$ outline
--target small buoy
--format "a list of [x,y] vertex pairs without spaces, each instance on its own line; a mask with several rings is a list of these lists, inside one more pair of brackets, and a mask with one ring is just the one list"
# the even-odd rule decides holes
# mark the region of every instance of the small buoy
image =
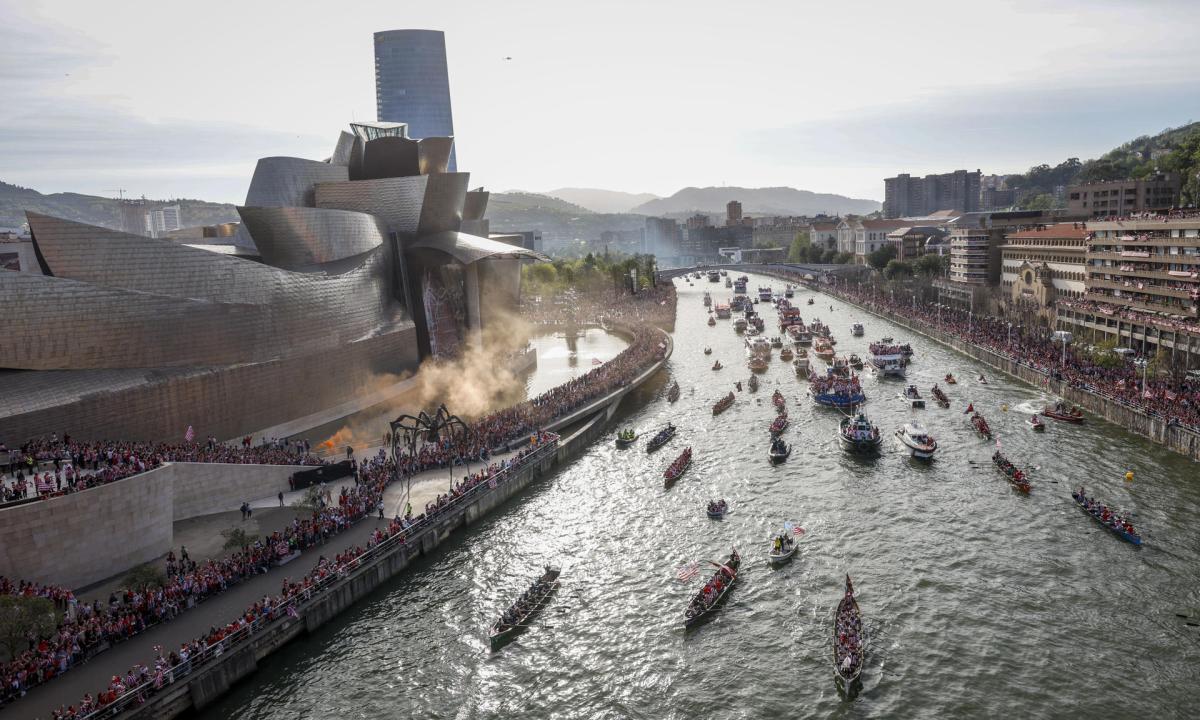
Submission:
[[1133,482],[1134,478],[1134,474],[1132,470],[1125,472],[1125,482]]
[[1006,412],[1008,411],[1008,407],[1007,403],[1005,403],[1001,405],[1001,407],[1002,411]]

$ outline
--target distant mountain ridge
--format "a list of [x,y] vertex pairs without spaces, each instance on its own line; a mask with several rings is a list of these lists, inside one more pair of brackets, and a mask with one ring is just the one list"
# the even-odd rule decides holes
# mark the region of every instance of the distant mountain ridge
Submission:
[[593,188],[560,188],[543,193],[549,196],[562,199],[598,213],[627,213],[637,206],[661,197],[651,193],[633,193]]
[[[72,193],[43,194],[35,190],[0,181],[0,227],[18,228],[26,222],[24,211],[28,210],[70,220],[120,230],[121,226],[120,199]],[[231,222],[240,220],[233,204],[215,203],[192,199],[174,199],[170,200],[147,200],[147,211],[169,205],[179,205],[183,227]]]
[[632,212],[645,215],[658,216],[695,211],[699,212],[724,214],[728,202],[734,200],[741,201],[744,215],[815,215],[823,213],[832,215],[851,214],[868,214],[881,209],[881,204],[873,200],[851,198],[837,194],[819,193],[787,187],[747,188],[730,186],[726,187],[687,187],[668,197],[649,201],[633,208]]

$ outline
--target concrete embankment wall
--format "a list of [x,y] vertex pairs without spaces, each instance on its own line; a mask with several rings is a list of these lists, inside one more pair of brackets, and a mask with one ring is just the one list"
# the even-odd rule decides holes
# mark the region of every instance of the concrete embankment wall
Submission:
[[174,487],[172,467],[166,466],[122,480],[77,493],[0,510],[0,575],[43,583],[51,583],[73,588],[83,587],[158,556],[171,547]]
[[916,324],[886,309],[876,309],[837,295],[842,300],[897,324],[913,332],[926,336],[1022,381],[1057,395],[1089,412],[1125,429],[1184,455],[1195,461],[1200,461],[1200,435],[1185,428],[1169,425],[1164,419],[1148,415],[1139,409],[1051,378],[1031,367],[1019,363],[1008,357],[927,326]]
[[236,682],[254,672],[258,662],[299,636],[313,632],[405,569],[418,557],[431,553],[457,530],[477,522],[559,465],[567,462],[607,432],[607,422],[624,396],[660,371],[673,351],[670,335],[663,334],[667,355],[628,385],[571,414],[574,431],[560,440],[557,451],[521,468],[493,490],[482,493],[471,503],[447,512],[405,544],[399,546],[356,569],[333,587],[319,594],[299,609],[299,617],[277,620],[240,645],[206,663],[149,699],[145,704],[125,712],[123,717],[162,720],[204,708],[224,694]]
[[0,575],[79,589],[121,573],[137,565],[161,556],[173,546],[173,522],[191,517],[236,509],[242,501],[272,496],[289,488],[288,479],[293,473],[309,467],[207,463],[169,463],[151,471],[72,494],[0,509]]

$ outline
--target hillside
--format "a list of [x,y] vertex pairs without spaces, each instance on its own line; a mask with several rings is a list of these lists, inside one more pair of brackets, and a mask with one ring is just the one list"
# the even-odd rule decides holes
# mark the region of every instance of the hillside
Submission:
[[868,214],[881,209],[881,204],[875,200],[856,199],[834,194],[818,193],[786,187],[758,188],[726,187],[687,187],[668,197],[649,201],[631,209],[635,213],[656,216],[693,211],[724,214],[727,203],[732,200],[741,201],[744,215],[771,215]]
[[627,213],[637,206],[660,197],[651,193],[631,193],[619,191],[589,188],[560,188],[543,194],[564,200],[598,213]]
[[[43,194],[34,190],[0,182],[0,227],[20,227],[25,221],[24,211],[28,210],[76,221],[117,229],[121,227],[119,203],[118,199],[71,193]],[[147,209],[156,209],[166,205],[179,204],[181,211],[181,219],[185,227],[239,221],[233,205],[207,202],[193,199],[150,200]]]
[[1200,129],[1200,121],[1177,128],[1169,128],[1153,136],[1141,136],[1120,146],[1097,158],[1082,162],[1077,158],[1069,158],[1055,166],[1044,164],[1030,168],[1026,173],[1011,175],[1006,178],[1006,184],[1021,191],[1020,207],[1024,209],[1045,209],[1055,206],[1055,187],[1088,182],[1145,177],[1157,171],[1180,173],[1184,179],[1181,204],[1188,206],[1200,205]]

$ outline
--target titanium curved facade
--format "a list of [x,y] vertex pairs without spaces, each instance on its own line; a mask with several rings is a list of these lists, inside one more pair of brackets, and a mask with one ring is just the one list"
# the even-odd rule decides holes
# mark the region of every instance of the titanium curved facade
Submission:
[[367,252],[383,245],[387,238],[387,228],[383,220],[371,214],[333,209],[289,207],[284,208],[262,207],[239,207],[238,211],[244,224],[252,235],[265,264],[286,270],[301,271],[319,270],[320,266]]
[[[406,29],[374,33],[377,115],[377,120],[407,123],[409,136],[415,138],[436,137],[452,137],[454,133],[444,32],[431,30]],[[456,172],[456,158],[452,149],[448,162],[448,171]]]
[[[381,378],[413,371],[432,347],[456,349],[480,334],[485,279],[503,276],[506,289],[519,275],[515,261],[498,258],[536,257],[525,251],[459,232],[465,213],[485,225],[486,193],[467,194],[468,173],[443,172],[454,140],[446,134],[403,143],[402,158],[379,153],[370,170],[385,177],[352,181],[373,148],[402,146],[342,132],[328,162],[281,157],[260,159],[250,183],[238,238],[256,243],[263,262],[27,212],[35,250],[44,274],[0,272],[0,299],[7,312],[0,358],[0,438],[12,443],[56,431],[82,438],[176,439],[191,424],[199,435],[240,436],[325,411],[378,388]],[[467,297],[467,327],[459,327],[444,304],[423,304],[429,285]],[[487,261],[504,272],[480,271]]]
[[362,179],[377,179],[415,176],[420,175],[418,141],[401,137],[383,137],[365,142],[362,171]]
[[315,207],[312,190],[315,183],[346,181],[350,179],[349,170],[344,166],[306,159],[280,156],[263,158],[258,161],[247,194],[245,205],[278,207],[293,206]]

